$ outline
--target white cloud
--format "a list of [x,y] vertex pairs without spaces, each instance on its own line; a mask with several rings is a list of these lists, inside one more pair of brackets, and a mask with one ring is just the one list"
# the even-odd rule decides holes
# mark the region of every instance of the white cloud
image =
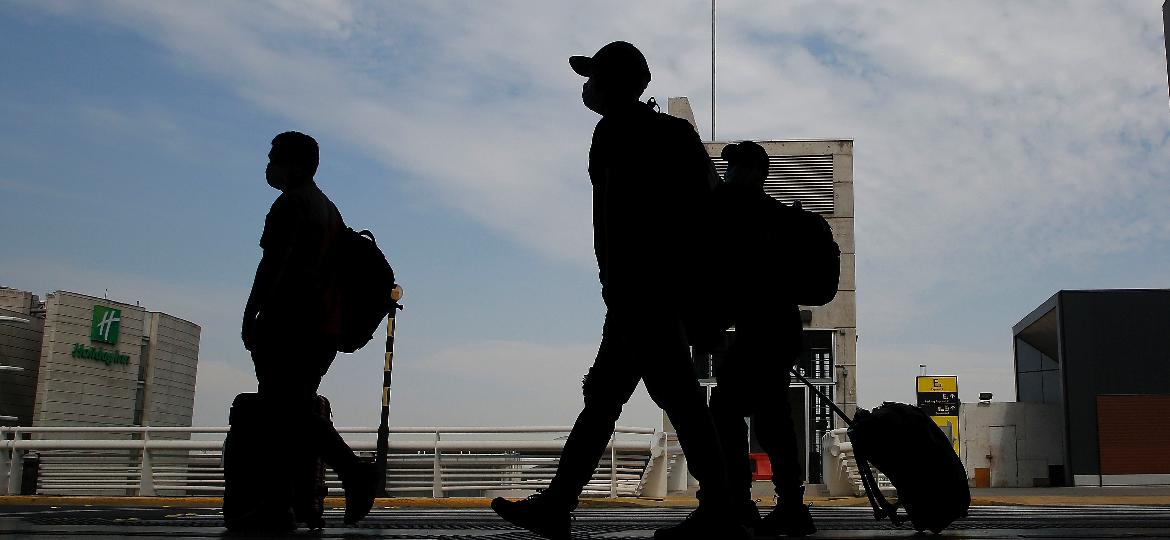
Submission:
[[[1117,212],[1128,204],[1150,211],[1151,195],[1167,197],[1165,162],[1152,160],[1165,145],[1164,65],[1156,29],[1157,5],[1151,3],[1066,5],[997,3],[900,6],[873,4],[727,4],[721,8],[721,132],[732,137],[842,136],[855,138],[860,282],[908,298],[940,281],[999,271],[1008,276],[1025,268],[1134,249],[1166,238],[1165,221],[1153,212]],[[576,79],[565,67],[565,55],[591,51],[609,38],[626,37],[642,45],[656,70],[652,93],[693,95],[701,119],[706,85],[706,10],[693,3],[662,5],[525,6],[526,17],[516,17],[517,5],[422,4],[393,14],[366,6],[321,4],[321,17],[298,9],[254,10],[236,5],[134,4],[132,10],[119,4],[115,16],[224,80],[256,103],[298,121],[343,135],[388,163],[415,172],[449,204],[547,254],[589,263],[588,193],[583,176],[583,157],[591,116],[576,103]],[[380,76],[379,68],[392,72],[397,61],[412,67],[407,81]],[[416,35],[414,42],[384,33]]]
[[[1164,205],[1170,200],[1166,76],[1158,1],[1126,2],[747,3],[720,2],[719,138],[854,137],[856,196],[862,395],[911,379],[921,356],[936,357],[982,386],[1011,384],[998,366],[1008,360],[1010,320],[976,321],[966,307],[975,296],[1016,302],[1007,283],[1032,280],[1046,289],[1028,292],[1040,300],[1061,282],[1092,283],[1100,260],[1161,250],[1170,236]],[[122,25],[161,45],[186,69],[201,72],[255,104],[313,132],[326,132],[350,142],[384,163],[422,179],[423,189],[484,224],[548,256],[590,266],[589,193],[583,166],[593,117],[579,105],[579,79],[566,68],[567,55],[590,52],[611,39],[630,39],[645,51],[655,72],[651,95],[690,95],[701,125],[708,119],[708,2],[646,3],[273,3],[269,4],[124,2],[57,4],[56,9]],[[509,384],[486,368],[461,359],[485,354],[438,343],[427,368]],[[482,344],[503,365],[526,370],[498,351],[533,359],[555,353],[535,344]],[[937,343],[918,329],[968,326],[974,347]],[[567,386],[552,396],[529,388],[534,403],[560,402]],[[418,399],[418,409],[448,399],[450,391]],[[585,346],[568,345],[563,355],[585,358]],[[481,400],[507,401],[482,389]]]

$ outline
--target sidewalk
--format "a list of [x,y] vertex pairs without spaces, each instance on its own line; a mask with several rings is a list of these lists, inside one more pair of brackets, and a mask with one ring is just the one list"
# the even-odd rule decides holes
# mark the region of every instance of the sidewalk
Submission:
[[[1170,486],[1151,487],[1081,487],[1059,488],[1006,488],[972,489],[972,506],[1053,506],[1104,505],[1170,506]],[[178,507],[195,507],[208,508],[221,506],[223,500],[218,497],[107,497],[73,496],[0,496],[0,506],[87,506]],[[396,497],[377,499],[376,506],[380,508],[487,508],[490,502],[489,498],[462,498]],[[614,498],[586,498],[581,500],[580,508],[622,508],[689,507],[697,505],[693,496],[668,496],[664,501],[626,497]],[[866,497],[806,497],[806,501],[817,506],[868,506]],[[325,501],[328,507],[344,507],[344,498],[330,497]],[[773,504],[770,497],[761,497],[763,505]]]

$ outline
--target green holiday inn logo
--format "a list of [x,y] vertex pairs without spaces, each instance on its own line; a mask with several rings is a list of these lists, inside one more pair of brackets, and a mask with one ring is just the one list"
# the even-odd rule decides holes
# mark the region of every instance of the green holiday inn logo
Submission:
[[104,363],[108,366],[114,364],[128,365],[131,357],[113,351],[109,351],[93,347],[87,347],[81,344],[74,344],[71,354],[72,357],[77,358],[89,359]]
[[[90,337],[91,341],[110,344],[117,344],[120,332],[121,310],[104,306],[94,305]],[[104,363],[108,366],[114,364],[128,365],[130,359],[128,355],[121,354],[115,351],[110,351],[91,346],[75,343],[71,353],[71,357],[95,360]]]
[[113,344],[117,343],[120,331],[121,310],[103,306],[95,305],[93,312],[90,337],[92,341]]

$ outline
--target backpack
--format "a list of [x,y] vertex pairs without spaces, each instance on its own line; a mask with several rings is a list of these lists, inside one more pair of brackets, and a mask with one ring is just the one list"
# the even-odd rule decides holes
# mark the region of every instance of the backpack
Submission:
[[[970,503],[970,493],[965,469],[951,443],[930,417],[917,407],[900,403],[887,402],[869,412],[859,408],[848,431],[858,465],[877,516],[879,511],[897,525],[907,518],[918,532],[928,529],[937,534],[956,520],[967,515]],[[867,464],[872,464],[886,476],[897,490],[897,503],[889,504],[877,487]],[[899,507],[905,510],[904,517],[896,512]]]
[[332,253],[332,260],[335,270],[335,289],[340,316],[340,331],[337,341],[337,351],[351,353],[358,350],[369,342],[385,317],[397,305],[391,295],[396,285],[393,269],[376,243],[374,236],[369,230],[356,231],[345,226],[338,234]]
[[780,249],[791,263],[786,266],[789,282],[800,285],[792,290],[792,298],[799,306],[820,306],[829,303],[837,293],[841,269],[841,251],[833,236],[832,230],[825,218],[819,214],[801,209],[800,201],[796,201],[790,206],[786,206],[777,225]]

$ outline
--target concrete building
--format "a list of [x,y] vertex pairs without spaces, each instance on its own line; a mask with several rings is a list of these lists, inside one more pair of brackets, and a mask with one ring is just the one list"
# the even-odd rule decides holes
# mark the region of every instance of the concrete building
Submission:
[[1065,485],[1062,432],[1062,410],[1057,403],[982,402],[961,404],[959,416],[960,456],[972,487],[1048,487]]
[[6,425],[63,426],[190,426],[193,406],[200,330],[199,325],[162,313],[151,312],[138,306],[65,291],[50,293],[42,304],[32,293],[0,288],[0,314],[28,322],[0,321],[0,364],[24,368],[18,372],[0,372],[0,415],[16,417]]
[[41,351],[44,321],[38,298],[29,292],[0,288],[0,425],[32,425],[33,409],[36,394],[37,372]]
[[[1060,428],[1059,455],[1049,476],[1063,480],[1064,485],[1117,485],[1170,484],[1170,359],[1170,290],[1061,290],[1013,326],[1017,402],[1051,406],[1055,412],[1053,423]],[[1015,440],[1035,434],[1016,429]]]
[[[801,307],[804,324],[804,351],[798,365],[804,375],[852,416],[856,408],[856,301],[853,178],[853,141],[849,139],[826,139],[822,140],[757,140],[769,155],[769,175],[764,189],[778,200],[788,203],[799,200],[803,208],[823,215],[833,229],[834,237],[842,252],[839,291],[833,301],[824,306]],[[820,439],[838,423],[829,406],[797,380],[793,382],[790,398],[796,425],[807,460],[804,464],[809,482],[821,482]],[[669,98],[667,112],[697,125],[687,98]],[[719,156],[724,146],[733,141],[711,141],[703,143],[721,176],[726,172],[726,164]],[[753,452],[759,450],[753,440]]]

